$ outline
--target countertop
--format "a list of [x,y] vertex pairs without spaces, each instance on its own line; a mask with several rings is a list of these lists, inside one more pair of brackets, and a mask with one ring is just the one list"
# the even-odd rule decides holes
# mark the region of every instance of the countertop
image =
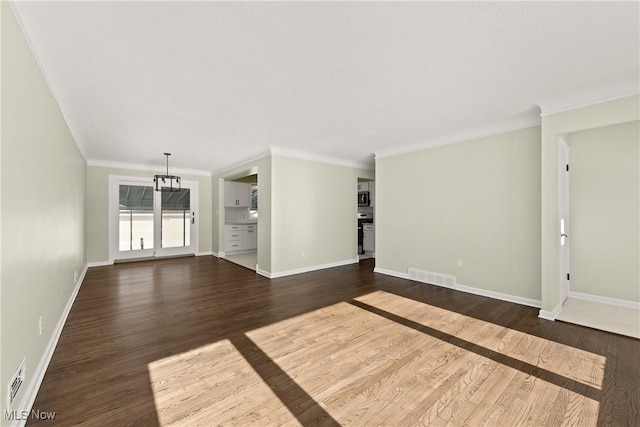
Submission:
[[226,220],[225,225],[244,225],[257,224],[257,219],[251,219],[247,220],[233,220],[227,221]]

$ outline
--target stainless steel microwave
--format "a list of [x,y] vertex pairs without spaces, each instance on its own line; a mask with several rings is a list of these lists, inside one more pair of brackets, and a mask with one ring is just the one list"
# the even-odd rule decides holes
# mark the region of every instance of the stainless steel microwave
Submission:
[[358,194],[357,199],[358,207],[366,207],[370,206],[370,196],[369,191],[359,191]]

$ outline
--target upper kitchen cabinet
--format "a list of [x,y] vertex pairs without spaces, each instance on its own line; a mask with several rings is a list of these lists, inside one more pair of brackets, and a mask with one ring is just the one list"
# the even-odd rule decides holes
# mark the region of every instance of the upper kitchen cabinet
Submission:
[[225,207],[251,207],[251,185],[249,184],[231,181],[225,181],[224,193]]

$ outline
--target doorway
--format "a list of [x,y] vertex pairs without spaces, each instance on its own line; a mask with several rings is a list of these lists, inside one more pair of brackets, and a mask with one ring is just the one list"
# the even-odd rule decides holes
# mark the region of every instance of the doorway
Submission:
[[358,261],[375,257],[375,220],[374,216],[375,198],[375,182],[373,179],[357,177],[357,213],[356,217],[357,223],[357,255]]
[[197,205],[198,194],[197,182],[182,181],[181,190],[169,192],[154,191],[152,180],[131,178],[111,177],[110,192],[110,250],[112,261],[117,261],[189,255],[197,253],[197,230],[198,226]]
[[[639,276],[638,213],[638,121],[625,124],[619,124],[574,132],[561,136],[559,158],[561,167],[564,163],[570,164],[570,172],[563,168],[560,177],[560,273],[570,263],[562,256],[570,251],[571,275],[566,277],[562,274],[560,278],[559,296],[562,307],[556,319],[640,338],[638,291]],[[571,162],[562,161],[568,157],[570,152]],[[568,218],[570,222],[563,225],[564,218]],[[570,277],[570,289],[565,285]],[[570,149],[563,145],[569,143]]]
[[222,257],[229,261],[254,271],[258,271],[258,227],[259,217],[258,210],[259,188],[257,171],[246,172],[246,173],[226,178],[222,187],[224,193],[221,198],[224,203],[223,247],[224,249]]

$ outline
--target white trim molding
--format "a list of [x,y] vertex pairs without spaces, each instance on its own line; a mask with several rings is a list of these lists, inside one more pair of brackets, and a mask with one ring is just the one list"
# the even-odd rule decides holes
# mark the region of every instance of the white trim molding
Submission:
[[[211,176],[215,177],[217,176],[221,179],[236,179],[233,178],[238,170],[252,170],[257,167],[252,164],[257,162],[262,159],[266,157],[270,157],[271,155],[270,151],[268,152],[263,152],[257,156],[241,162],[232,166],[222,169],[213,171]],[[236,178],[245,177],[244,172]],[[251,175],[255,172],[252,172],[247,175]]]
[[455,133],[449,133],[444,136],[439,137],[435,137],[431,140],[418,142],[414,144],[392,148],[379,150],[375,152],[375,160],[379,159],[417,152],[442,146],[475,140],[488,137],[526,129],[541,125],[541,117],[537,116],[530,116],[516,120],[509,121],[483,127]]
[[480,288],[467,286],[459,284],[456,284],[453,289],[468,293],[514,303],[518,304],[532,307],[537,308],[541,308],[541,301],[503,293],[482,289]]
[[571,298],[599,303],[621,307],[635,309],[640,311],[640,302],[631,301],[596,295],[570,291],[568,295]]
[[376,267],[374,269],[374,273],[377,273],[395,277],[409,280],[409,275],[406,273],[402,273],[391,270],[384,269]]
[[[36,64],[46,83],[48,90],[50,91],[58,106],[62,106],[59,95],[56,90],[57,86],[51,84],[51,80],[46,70],[43,66],[39,55],[34,53],[38,51],[34,47],[31,37],[25,36],[30,33],[26,29],[21,15],[14,4],[16,2],[7,2],[15,18],[27,44],[32,55],[33,60],[35,60]],[[65,113],[65,109],[59,107],[59,111],[63,118],[73,138],[72,138],[79,152],[85,161],[88,162],[88,158],[86,154],[86,148],[82,145],[81,140],[78,136],[76,130],[70,125],[70,121]]]
[[[67,303],[51,336],[47,346],[37,366],[34,371],[28,386],[19,404],[18,408],[16,408],[17,413],[30,413],[50,362],[60,337],[68,316],[78,294],[88,269],[88,265],[85,265],[78,279]],[[24,426],[27,420],[27,419],[14,420],[11,426]]]
[[91,262],[87,264],[88,269],[89,268],[94,267],[109,266],[114,264],[113,261],[100,261],[98,262]]
[[272,277],[271,273],[261,269],[256,264],[256,273],[267,278],[271,279]]
[[214,252],[210,251],[205,251],[207,252],[201,252],[195,253],[195,256],[214,256]]
[[602,98],[585,102],[569,104],[570,105],[554,106],[550,106],[549,108],[545,108],[541,104],[542,111],[540,116],[543,117],[556,114],[578,109],[600,104],[621,99],[640,94],[639,90],[632,90],[618,95]]
[[354,264],[358,264],[358,258],[353,258],[355,259],[350,259],[336,262],[319,265],[312,266],[284,271],[273,273],[268,273],[263,270],[257,271],[257,273],[263,275],[272,279],[277,278],[299,274],[320,270],[330,268]]
[[[86,165],[93,167],[99,167],[137,171],[152,172],[163,171],[164,164],[160,166],[154,165],[133,164],[121,162],[117,162],[97,159],[89,159]],[[206,176],[211,177],[212,175],[211,171],[182,168],[177,168],[171,167],[171,172],[183,175],[202,176]]]
[[334,165],[354,168],[372,171],[374,170],[374,165],[364,162],[360,162],[334,157],[323,155],[297,150],[275,146],[271,146],[270,151],[272,156],[282,157],[301,160],[305,160]]
[[555,321],[557,317],[560,313],[562,310],[562,304],[558,304],[552,311],[548,311],[540,309],[538,317],[544,319],[552,321]]
[[[503,293],[475,287],[467,286],[457,283],[452,286],[447,286],[430,283],[415,281],[417,283],[423,283],[476,295],[518,304],[537,308],[541,308],[541,301]],[[391,270],[384,269],[375,267],[374,272],[391,276],[403,279],[412,280],[407,273],[403,273]]]

